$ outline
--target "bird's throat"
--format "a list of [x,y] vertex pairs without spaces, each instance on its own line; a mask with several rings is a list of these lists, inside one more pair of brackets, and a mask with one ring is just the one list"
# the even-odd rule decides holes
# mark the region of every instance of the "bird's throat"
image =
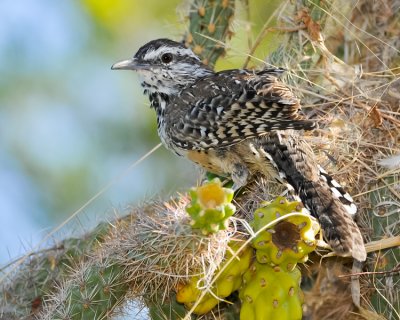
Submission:
[[170,100],[170,96],[164,93],[156,92],[148,93],[148,94],[151,105],[151,109],[152,107],[156,112],[158,118],[164,116],[166,107]]

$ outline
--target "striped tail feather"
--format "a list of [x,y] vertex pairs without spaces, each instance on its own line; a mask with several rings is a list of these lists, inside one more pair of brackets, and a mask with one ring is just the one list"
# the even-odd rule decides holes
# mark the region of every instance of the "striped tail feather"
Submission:
[[323,236],[335,253],[341,256],[350,256],[359,261],[366,261],[366,251],[361,233],[357,225],[353,219],[357,210],[356,206],[351,197],[338,182],[333,179],[328,173],[315,163],[312,151],[306,143],[300,139],[296,139],[295,134],[285,134],[277,132],[276,134],[272,134],[259,142],[264,155],[269,162],[275,167],[279,174],[279,177],[284,179],[294,190],[298,194],[304,205],[319,222],[323,231]]

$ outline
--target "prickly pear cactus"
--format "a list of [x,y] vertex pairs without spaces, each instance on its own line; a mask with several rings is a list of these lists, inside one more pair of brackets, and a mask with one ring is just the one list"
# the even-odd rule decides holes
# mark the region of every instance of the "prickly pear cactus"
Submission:
[[240,320],[268,320],[272,319],[277,320],[297,320],[302,318],[302,309],[303,295],[300,286],[301,274],[299,269],[295,268],[291,271],[284,270],[277,266],[273,267],[267,264],[263,264],[255,262],[243,276],[243,286],[239,289],[239,294],[242,304],[240,315]]
[[[246,247],[238,253],[238,251],[241,246],[241,242],[232,241],[229,245],[230,250],[227,250],[224,261],[217,270],[218,276],[211,289],[212,293],[206,293],[203,298],[199,301],[202,291],[199,287],[202,285],[202,280],[199,276],[192,277],[188,283],[180,285],[177,289],[176,300],[181,303],[184,303],[187,308],[190,309],[195,305],[194,313],[200,315],[204,314],[210,311],[224,298],[228,296],[235,291],[238,290],[242,283],[242,276],[249,268],[253,254],[253,251],[251,247]],[[231,258],[237,253],[236,257],[231,260]],[[218,271],[221,270],[220,274]]]
[[[256,251],[256,258],[259,263],[268,263],[272,265],[278,265],[288,271],[293,270],[298,262],[303,262],[307,261],[309,253],[315,250],[316,246],[316,241],[315,236],[319,230],[319,225],[312,217],[307,215],[301,215],[291,216],[273,225],[272,227],[260,232],[253,240],[252,244]],[[301,202],[289,202],[283,197],[277,197],[273,202],[267,203],[261,208],[255,211],[254,216],[254,220],[249,223],[256,232],[275,220],[293,212],[304,212]]]
[[206,235],[227,229],[229,221],[228,218],[233,215],[236,209],[234,205],[230,202],[233,200],[234,191],[228,188],[224,188],[220,180],[216,178],[202,186],[194,188],[190,191],[191,203],[186,209],[191,218],[191,224],[192,228],[201,230],[204,235]]

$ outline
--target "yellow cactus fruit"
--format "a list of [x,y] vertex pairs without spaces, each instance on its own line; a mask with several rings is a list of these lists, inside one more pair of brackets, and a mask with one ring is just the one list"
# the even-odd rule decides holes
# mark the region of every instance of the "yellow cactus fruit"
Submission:
[[239,296],[242,302],[240,317],[241,320],[297,320],[302,319],[302,312],[303,294],[300,288],[301,275],[300,271],[296,268],[291,271],[286,271],[277,266],[274,267],[267,264],[263,264],[255,262],[243,276],[243,285],[239,290]]
[[[191,309],[196,303],[200,297],[202,292],[198,287],[199,279],[196,275],[196,277],[192,277],[188,283],[179,285],[177,289],[176,300],[180,303],[184,303],[187,308]],[[217,305],[219,301],[216,297],[212,296],[210,293],[206,293],[199,303],[196,306],[193,312],[196,314],[201,315],[206,313],[213,309]]]
[[[256,258],[259,263],[268,263],[272,265],[278,265],[288,271],[293,270],[298,262],[303,262],[307,261],[309,253],[315,250],[317,241],[315,237],[319,230],[319,224],[309,214],[301,215],[291,216],[275,224],[270,228],[260,232],[253,240],[252,244],[256,251]],[[256,233],[259,230],[269,223],[281,217],[293,212],[304,212],[301,202],[288,202],[286,198],[282,197],[278,197],[272,202],[268,203],[254,212],[254,220],[250,223]]]
[[[242,244],[242,242],[234,241],[229,242],[229,248],[232,250],[227,250],[224,261],[220,266],[219,270],[223,270],[214,283],[214,287],[213,292],[219,297],[223,298],[229,296],[233,292],[239,289],[241,285],[242,281],[242,275],[246,272],[250,265],[252,259],[253,253],[253,249],[248,246],[239,252],[238,251]],[[227,263],[237,252],[237,255],[227,266]]]
[[233,215],[236,209],[232,203],[234,192],[232,189],[223,187],[221,182],[217,177],[211,181],[206,183],[202,186],[190,190],[191,204],[186,209],[186,210],[192,219],[191,222],[192,228],[197,229],[201,229],[202,233],[206,235],[211,233],[215,233],[228,227],[228,218]]
[[[253,254],[253,249],[248,246],[239,252],[237,253],[243,242],[231,241],[223,262],[218,269],[215,274],[219,274],[219,270],[222,270],[218,277],[215,281],[211,289],[213,293],[206,293],[200,301],[199,300],[202,292],[198,287],[199,283],[201,283],[200,277],[196,276],[192,277],[189,282],[185,284],[181,284],[177,287],[176,300],[181,303],[185,304],[186,308],[191,309],[196,303],[196,306],[193,312],[196,314],[201,315],[210,311],[218,304],[220,300],[228,296],[233,292],[239,289],[242,284],[242,276],[249,268]],[[236,257],[227,265],[228,261],[232,258],[233,254]]]

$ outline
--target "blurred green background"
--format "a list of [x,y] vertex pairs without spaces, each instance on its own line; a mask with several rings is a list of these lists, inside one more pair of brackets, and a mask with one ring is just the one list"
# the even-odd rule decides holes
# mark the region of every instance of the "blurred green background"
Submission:
[[[25,1],[1,0],[0,5],[0,241],[0,265],[32,249],[54,226],[58,225],[84,204],[94,194],[159,142],[156,131],[155,115],[141,91],[138,80],[132,72],[110,71],[112,63],[132,56],[139,47],[151,39],[165,37],[180,40],[185,28],[184,17],[187,9],[181,0],[160,1],[156,0],[81,0],[67,1],[37,0]],[[199,175],[193,165],[161,148],[127,174],[94,202],[56,236],[58,238],[81,233],[96,225],[99,221],[114,218],[116,208],[122,213],[125,206],[141,202],[160,195],[165,197],[196,183]],[[233,27],[236,33],[229,56],[222,60],[218,68],[234,68],[243,63],[250,28],[255,35],[279,2],[274,0],[268,11],[256,10],[250,26],[246,20],[246,13],[236,21]],[[267,44],[258,54],[262,58],[269,49]]]

